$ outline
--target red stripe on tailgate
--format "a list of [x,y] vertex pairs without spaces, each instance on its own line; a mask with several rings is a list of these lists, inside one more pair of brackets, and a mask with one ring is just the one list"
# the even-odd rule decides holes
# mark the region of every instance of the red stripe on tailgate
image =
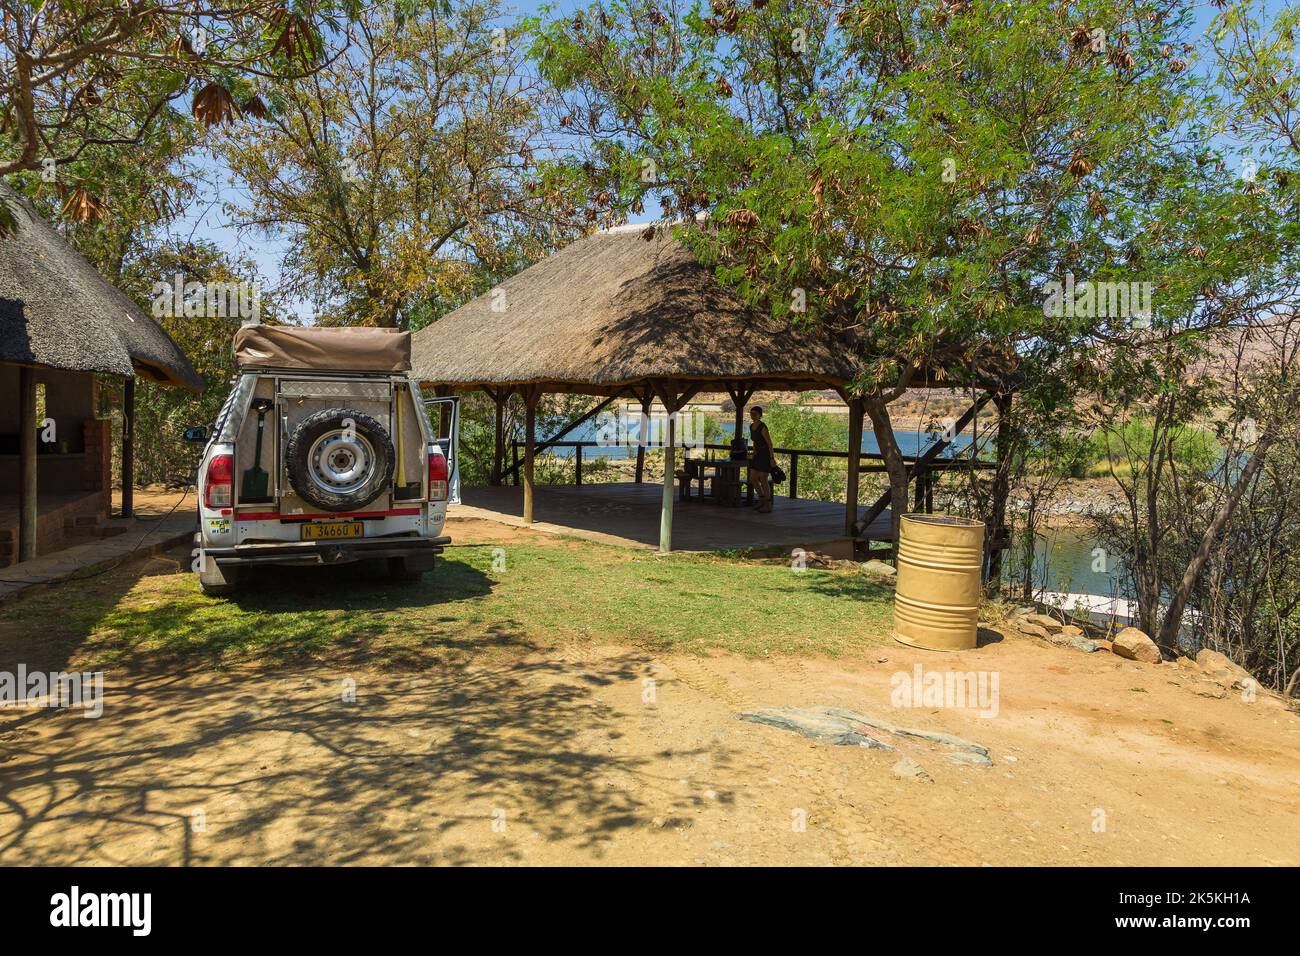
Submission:
[[275,512],[254,512],[238,513],[235,517],[236,521],[268,520],[299,521],[329,518],[371,518],[395,516],[412,516],[421,514],[420,508],[411,508],[395,509],[379,512],[358,512],[336,513],[306,514],[282,514]]

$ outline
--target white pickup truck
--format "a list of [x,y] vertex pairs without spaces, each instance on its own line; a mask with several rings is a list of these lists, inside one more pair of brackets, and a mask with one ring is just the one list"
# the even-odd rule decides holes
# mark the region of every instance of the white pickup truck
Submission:
[[457,462],[458,407],[456,398],[422,399],[418,383],[410,377],[410,335],[392,330],[253,326],[242,328],[233,340],[239,374],[210,434],[203,427],[187,431],[188,439],[207,442],[197,474],[199,521],[194,564],[202,590],[209,595],[229,595],[248,570],[267,564],[331,564],[368,559],[387,559],[390,575],[401,581],[417,581],[451,539],[442,535],[447,505],[458,498]]

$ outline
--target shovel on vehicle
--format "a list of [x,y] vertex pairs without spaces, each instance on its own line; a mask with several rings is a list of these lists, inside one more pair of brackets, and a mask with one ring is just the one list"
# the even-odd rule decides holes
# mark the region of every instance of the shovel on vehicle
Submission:
[[257,436],[254,465],[243,472],[240,496],[242,500],[255,500],[268,498],[269,475],[261,466],[261,457],[265,415],[273,404],[270,400],[263,398],[254,400],[253,405],[257,412]]

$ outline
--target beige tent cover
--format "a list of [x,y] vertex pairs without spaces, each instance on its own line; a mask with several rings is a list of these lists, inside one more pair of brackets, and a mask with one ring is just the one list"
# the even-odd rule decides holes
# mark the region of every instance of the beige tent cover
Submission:
[[242,367],[383,372],[403,372],[411,369],[411,337],[409,333],[387,328],[330,328],[257,325],[243,327],[236,333],[233,344],[237,364]]

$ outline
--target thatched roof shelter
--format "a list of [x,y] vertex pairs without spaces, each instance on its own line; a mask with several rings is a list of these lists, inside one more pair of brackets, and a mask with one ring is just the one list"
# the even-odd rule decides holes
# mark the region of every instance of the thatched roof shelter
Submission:
[[413,369],[421,380],[455,388],[542,386],[548,391],[609,395],[637,381],[657,379],[679,382],[742,382],[753,387],[800,390],[843,386],[857,371],[847,350],[837,349],[817,335],[800,333],[744,304],[664,228],[651,240],[643,239],[644,224],[608,229],[576,242],[498,285],[413,336]]
[[[19,501],[19,560],[36,557],[39,489],[36,428],[38,381],[42,368],[82,374],[99,373],[122,377],[122,516],[133,515],[134,437],[134,386],[137,373],[164,384],[201,392],[205,384],[190,362],[158,323],[108,281],[40,216],[31,203],[0,181],[0,202],[14,222],[12,234],[0,236],[0,364],[17,366],[18,403],[15,419],[19,441],[18,497]],[[105,461],[107,440],[103,439],[87,460]],[[107,496],[106,477],[101,490]],[[45,470],[56,460],[51,455]]]
[[[641,482],[649,412],[656,397],[667,411],[660,533],[660,550],[670,551],[675,480],[688,481],[689,473],[676,471],[675,423],[679,412],[701,390],[724,390],[732,397],[736,437],[744,436],[744,408],[756,390],[800,391],[833,388],[849,405],[845,534],[856,534],[864,402],[849,390],[862,371],[854,349],[820,332],[792,330],[789,323],[747,306],[666,229],[632,225],[602,231],[574,243],[507,280],[412,336],[412,372],[421,380],[445,390],[484,389],[497,404],[493,485],[503,478],[503,406],[513,392],[525,402],[524,459],[508,471],[522,473],[524,522],[534,521],[535,411],[543,392],[565,392],[603,396],[606,400],[541,445],[544,450],[623,394],[639,398],[642,408],[635,481]],[[728,477],[714,482],[739,487],[739,465],[728,464]],[[743,440],[732,444],[732,461],[746,461]],[[883,508],[878,501],[865,525]],[[756,468],[761,489],[767,473]]]
[[0,238],[0,362],[41,365],[72,371],[99,372],[128,377],[137,371],[158,382],[198,391],[205,386],[191,364],[158,323],[104,278],[36,212],[30,203],[0,182],[0,202],[4,202],[18,223],[15,235]]

